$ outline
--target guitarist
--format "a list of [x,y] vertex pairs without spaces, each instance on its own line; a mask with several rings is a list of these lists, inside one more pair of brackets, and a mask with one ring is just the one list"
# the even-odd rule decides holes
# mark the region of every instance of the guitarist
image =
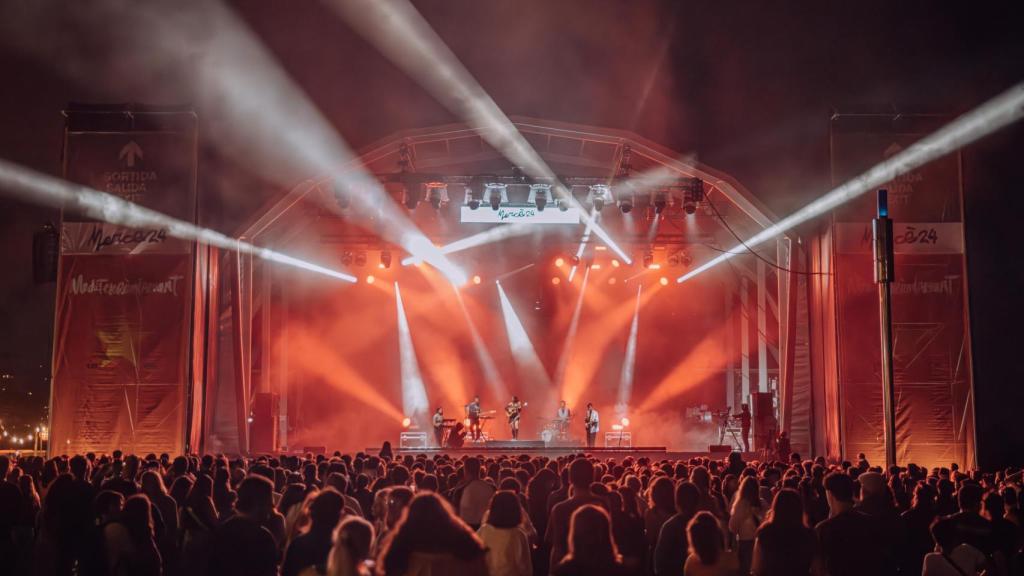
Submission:
[[517,396],[513,396],[512,401],[507,404],[505,408],[511,430],[513,440],[517,440],[519,429],[522,409],[527,406],[527,403],[518,401]]
[[444,443],[444,420],[442,407],[438,407],[432,418],[432,424],[436,442],[438,447],[443,447]]
[[599,430],[599,415],[597,410],[593,408],[592,403],[588,403],[586,409],[584,423],[586,432],[587,448],[593,448],[595,443],[596,437]]

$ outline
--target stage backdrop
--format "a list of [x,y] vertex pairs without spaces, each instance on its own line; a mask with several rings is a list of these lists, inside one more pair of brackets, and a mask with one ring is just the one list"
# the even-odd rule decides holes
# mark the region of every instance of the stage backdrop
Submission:
[[[137,453],[180,453],[184,448],[190,366],[190,332],[193,307],[194,251],[192,244],[168,237],[165,229],[132,229],[87,220],[66,211],[62,223],[51,403],[51,453],[108,452],[117,448]],[[65,178],[193,223],[196,216],[196,122],[193,113],[158,114],[114,112],[96,109],[68,112],[64,157]]]
[[[892,296],[898,461],[902,464],[947,465],[951,462],[974,463],[971,371],[966,302],[967,282],[964,263],[960,157],[951,155],[888,183],[890,214],[894,221],[896,281],[892,284]],[[846,459],[863,452],[872,463],[884,463],[879,321],[877,287],[873,280],[870,221],[876,210],[873,193],[837,210],[833,216],[834,287],[836,299],[841,442]],[[837,185],[908,146],[939,124],[937,118],[837,117],[833,120],[832,175]]]

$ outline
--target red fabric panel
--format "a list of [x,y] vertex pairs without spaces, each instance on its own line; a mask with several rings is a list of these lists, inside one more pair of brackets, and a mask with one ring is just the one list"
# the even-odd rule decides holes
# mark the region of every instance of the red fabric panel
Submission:
[[108,452],[116,448],[138,453],[165,452],[173,453],[182,451],[188,354],[187,305],[191,297],[191,255],[92,256],[62,256],[57,305],[57,332],[51,414],[51,450],[56,453]]

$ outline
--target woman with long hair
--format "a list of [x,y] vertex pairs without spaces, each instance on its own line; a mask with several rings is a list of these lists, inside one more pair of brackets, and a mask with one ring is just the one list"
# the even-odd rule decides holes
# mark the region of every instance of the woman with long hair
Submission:
[[396,576],[428,574],[458,574],[468,576],[487,576],[487,568],[484,545],[468,525],[455,515],[450,505],[434,493],[425,493],[415,497],[402,518],[394,528],[383,548],[378,566],[379,571],[385,576]]
[[164,527],[163,532],[157,544],[164,562],[165,569],[176,563],[179,522],[178,506],[174,499],[168,494],[166,487],[160,474],[153,470],[148,470],[141,475],[141,485],[142,491],[150,500],[153,506],[158,510],[163,522]]
[[124,509],[118,521],[107,525],[103,535],[108,569],[107,573],[114,576],[149,576],[162,574],[162,564],[160,554],[155,543],[150,500],[143,494],[135,494],[125,501]]
[[800,494],[792,489],[782,489],[776,495],[767,520],[757,531],[753,552],[752,573],[758,576],[806,576],[814,570],[816,551],[816,539],[814,533],[805,523],[803,500]]
[[762,510],[757,479],[753,476],[745,476],[741,482],[732,506],[728,525],[730,533],[736,538],[741,574],[749,574],[756,532],[764,517]]
[[689,553],[684,566],[684,576],[725,576],[732,573],[738,569],[738,560],[735,555],[725,549],[725,539],[718,520],[711,512],[701,511],[695,515],[688,525],[687,530],[689,545]]
[[213,498],[214,491],[212,478],[205,474],[199,474],[186,497],[184,505],[181,510],[180,533],[180,543],[181,573],[193,576],[205,574],[213,538],[214,531],[218,524],[218,517]]
[[350,516],[341,522],[334,534],[334,543],[328,561],[327,576],[370,576],[372,572],[372,563],[369,559],[375,536],[373,526],[363,518]]
[[647,559],[653,558],[653,553],[662,525],[676,513],[674,499],[675,487],[673,481],[666,476],[659,476],[651,484],[649,488],[649,507],[644,516],[644,523],[647,545]]
[[523,524],[524,515],[520,501],[514,492],[507,490],[500,490],[492,496],[484,521],[477,533],[487,549],[487,565],[491,576],[528,576],[533,573],[530,555],[530,545]]
[[581,507],[572,513],[568,542],[568,552],[552,571],[555,576],[623,576],[626,572],[612,534],[610,517],[606,511],[595,505],[589,504]]
[[934,541],[931,534],[930,528],[936,517],[935,505],[936,491],[932,486],[925,482],[920,482],[913,491],[913,502],[911,508],[901,514],[901,520],[906,532],[907,545],[903,547],[901,555],[901,563],[905,572],[909,574],[920,570],[925,556],[934,550]]

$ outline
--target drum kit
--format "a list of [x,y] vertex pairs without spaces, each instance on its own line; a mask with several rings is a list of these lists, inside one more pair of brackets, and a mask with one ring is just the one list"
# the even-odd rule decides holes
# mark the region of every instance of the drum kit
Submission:
[[568,418],[558,418],[552,419],[540,418],[544,423],[539,437],[546,443],[554,441],[569,441],[569,430],[572,417]]

